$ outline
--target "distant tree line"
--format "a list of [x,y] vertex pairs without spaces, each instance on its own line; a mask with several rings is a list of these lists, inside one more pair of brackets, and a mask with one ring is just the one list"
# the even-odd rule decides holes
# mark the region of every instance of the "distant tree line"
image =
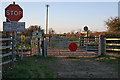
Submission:
[[[89,36],[92,37],[99,36],[100,35],[104,35],[106,37],[120,37],[120,19],[117,17],[111,17],[105,21],[105,23],[107,26],[107,31],[101,32],[93,32],[89,30]],[[36,26],[31,26],[25,29],[25,34],[24,32],[25,35],[30,37],[31,39],[32,37],[32,33],[35,29],[36,28],[40,27],[38,26],[34,25]],[[78,37],[79,35],[79,33],[80,35],[82,30],[80,29],[79,28],[77,32],[74,31],[76,30],[71,30],[71,32],[65,33],[63,33],[69,36],[71,33],[72,35],[70,36],[74,35],[77,35],[78,33],[78,36],[75,37]],[[53,36],[54,33],[54,37],[56,35],[55,30],[53,28],[49,28],[49,32],[48,32],[50,36]]]

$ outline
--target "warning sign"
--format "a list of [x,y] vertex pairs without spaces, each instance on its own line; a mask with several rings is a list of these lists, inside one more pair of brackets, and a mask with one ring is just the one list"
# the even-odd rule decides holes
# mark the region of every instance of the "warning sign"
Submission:
[[75,43],[70,43],[69,47],[70,51],[74,52],[75,51],[77,50],[77,44]]
[[21,35],[21,42],[24,42],[25,40],[25,35]]

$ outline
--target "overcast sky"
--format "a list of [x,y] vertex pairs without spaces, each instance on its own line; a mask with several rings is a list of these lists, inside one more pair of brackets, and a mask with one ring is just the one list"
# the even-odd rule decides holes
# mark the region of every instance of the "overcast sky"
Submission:
[[[24,2],[25,1],[20,2],[16,0],[16,4],[19,4],[21,8],[22,8],[24,12],[23,13],[23,18],[18,22],[25,22],[26,24],[25,28],[26,27],[27,28],[31,25],[39,25],[44,29],[45,29],[46,13],[46,9],[45,5],[48,4],[50,5],[49,10],[49,28],[53,28],[54,29],[56,33],[60,33],[69,32],[72,30],[78,31],[76,30],[82,29],[82,31],[84,26],[88,26],[89,30],[94,31],[105,31],[107,29],[104,20],[105,22],[108,18],[118,16],[118,2],[116,1],[117,2],[112,1],[108,2],[81,2],[77,1],[73,2],[67,1],[69,2],[43,2],[36,1],[34,2],[30,2],[35,0],[33,0]],[[12,3],[12,1],[8,2],[0,2],[2,3],[0,7],[1,8],[0,15],[2,20],[0,20],[0,26],[1,24],[0,30],[2,30],[2,22],[6,20],[5,15],[5,9],[8,5]]]

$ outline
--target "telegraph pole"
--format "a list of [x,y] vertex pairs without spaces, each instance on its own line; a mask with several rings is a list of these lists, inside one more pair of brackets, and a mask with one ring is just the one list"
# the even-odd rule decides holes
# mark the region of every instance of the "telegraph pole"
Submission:
[[46,5],[47,9],[46,16],[46,33],[47,35],[48,27],[48,9],[49,5]]

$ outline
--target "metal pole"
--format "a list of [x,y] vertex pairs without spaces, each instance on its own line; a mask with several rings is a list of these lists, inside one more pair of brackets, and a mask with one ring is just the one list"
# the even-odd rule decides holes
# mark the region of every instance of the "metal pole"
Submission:
[[46,16],[46,33],[47,35],[48,25],[48,9],[49,5],[46,5],[47,9]]
[[[14,56],[15,48],[14,50],[15,43],[14,42],[15,36],[13,31],[12,33],[12,61],[14,61]],[[8,20],[7,18],[7,22],[11,22]],[[15,2],[12,3],[15,4]]]
[[31,57],[32,55],[32,46],[33,44],[31,39],[31,41]]
[[15,1],[13,1],[13,4],[15,4]]
[[[21,61],[23,58],[23,42],[21,40]],[[23,36],[23,33],[22,34]]]
[[39,53],[41,56],[41,39],[40,37],[39,44]]
[[33,42],[32,46],[33,44],[33,55],[35,52],[35,48],[34,47],[35,43],[33,39],[32,43]]
[[36,40],[35,42],[35,55],[36,53]]
[[47,39],[45,37],[44,44],[44,55],[46,58],[47,54]]
[[[38,53],[40,56],[40,38],[38,38]],[[39,25],[38,32],[38,36],[41,31],[40,27]]]
[[[38,49],[38,46],[37,45],[38,45],[36,40],[36,42],[35,48],[36,48],[36,54],[38,55],[38,50],[37,50]],[[37,46],[37,47],[36,47]]]
[[87,55],[87,37],[86,39],[86,57]]
[[[44,53],[43,56],[45,56],[46,53],[46,48],[45,48],[45,40],[44,40]],[[45,39],[45,38],[44,38]]]
[[35,42],[37,43],[37,55],[39,55],[39,43],[38,45],[39,41]]
[[87,55],[87,48],[88,44],[87,46],[88,42],[88,32],[87,30],[87,34],[86,43],[86,57]]
[[23,58],[23,42],[21,42],[21,61]]
[[17,33],[16,31],[16,40],[17,52],[17,56],[19,56],[19,51],[18,44]]

